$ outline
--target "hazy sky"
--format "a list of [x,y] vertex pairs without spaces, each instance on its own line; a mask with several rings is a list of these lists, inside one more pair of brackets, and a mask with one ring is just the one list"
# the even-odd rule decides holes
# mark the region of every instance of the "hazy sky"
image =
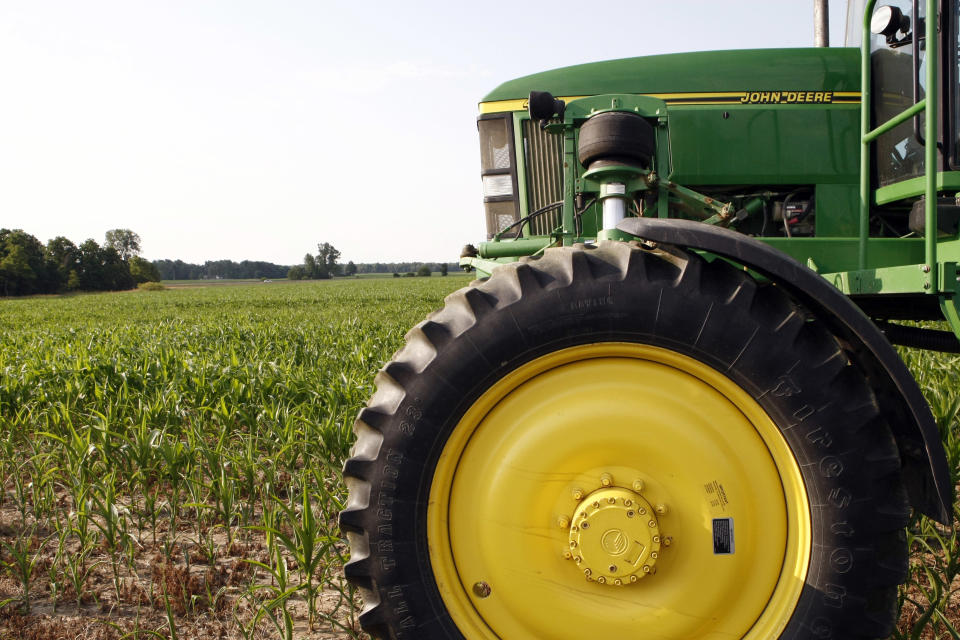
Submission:
[[[102,243],[107,229],[131,228],[142,236],[143,256],[199,262],[209,259],[253,259],[293,265],[323,240],[341,249],[343,261],[456,260],[462,244],[484,240],[476,124],[476,102],[503,80],[556,67],[604,59],[693,50],[812,45],[813,0],[637,0],[617,3],[396,1],[378,2],[203,0],[4,0],[0,5],[0,227],[25,229],[43,242],[62,234],[78,244],[90,237]],[[842,45],[845,3],[832,0],[831,43]]]

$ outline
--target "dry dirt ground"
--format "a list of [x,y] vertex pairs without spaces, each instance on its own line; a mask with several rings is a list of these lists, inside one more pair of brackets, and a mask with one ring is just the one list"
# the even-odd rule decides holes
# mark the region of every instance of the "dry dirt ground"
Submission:
[[[76,542],[68,542],[58,556],[59,540],[55,530],[39,528],[28,520],[29,538],[24,538],[20,514],[8,500],[0,509],[0,543],[13,546],[19,538],[26,543],[28,559],[33,563],[28,612],[23,608],[23,584],[8,570],[0,571],[0,640],[117,640],[159,638],[182,640],[218,639],[242,640],[282,638],[279,616],[276,624],[264,614],[275,585],[268,572],[250,561],[270,564],[263,533],[255,531],[243,531],[244,539],[229,543],[220,528],[198,532],[188,525],[171,536],[160,520],[154,544],[152,530],[132,534],[138,541],[131,546],[133,562],[118,558],[119,599],[114,579],[112,556],[102,545],[92,549],[86,563],[89,574],[80,582],[80,595],[68,575],[69,559],[76,559],[80,551]],[[286,607],[293,624],[293,638],[305,640],[368,639],[357,626],[358,602],[349,602],[339,566],[329,565],[317,570],[328,588],[319,594],[317,605],[318,616],[311,629],[302,590],[289,597]],[[905,632],[914,626],[927,608],[923,589],[930,590],[930,581],[920,572],[918,582],[909,586],[899,626]],[[960,626],[960,574],[954,576],[942,614],[953,626]],[[912,562],[922,561],[942,572],[943,558],[960,552],[956,549],[912,556]],[[928,627],[916,639],[937,640],[955,637]],[[9,546],[0,547],[0,567],[14,561]],[[286,558],[292,585],[300,583],[296,565],[290,557]],[[332,556],[346,553],[342,547]]]
[[[157,638],[246,640],[284,637],[264,612],[272,595],[270,573],[249,561],[269,563],[264,537],[260,532],[244,532],[246,539],[228,543],[220,529],[200,533],[210,544],[196,545],[197,531],[179,530],[174,543],[159,527],[156,545],[147,531],[132,546],[133,562],[118,558],[119,599],[114,579],[112,556],[102,545],[92,549],[86,563],[89,573],[80,583],[80,595],[69,576],[67,559],[77,559],[79,552],[78,542],[68,542],[58,556],[59,540],[56,531],[34,528],[29,538],[23,536],[20,514],[7,502],[0,510],[0,542],[13,546],[20,538],[33,565],[29,591],[29,611],[23,606],[23,582],[6,570],[0,572],[0,640],[116,640]],[[364,638],[355,622],[358,611],[338,589],[346,590],[338,566],[321,567],[315,575],[324,576],[328,587],[317,596],[318,617],[310,629],[303,591],[290,595],[285,608],[291,614],[294,638],[308,640]],[[290,583],[295,586],[301,581],[295,562],[287,557]],[[15,561],[10,548],[0,546],[0,567]]]

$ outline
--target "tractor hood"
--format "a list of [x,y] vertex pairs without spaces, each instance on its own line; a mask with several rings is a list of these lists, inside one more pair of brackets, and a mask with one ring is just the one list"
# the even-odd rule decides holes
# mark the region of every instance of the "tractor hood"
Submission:
[[800,49],[765,49],[682,53],[631,58],[577,65],[529,75],[505,82],[484,97],[483,102],[525,99],[531,90],[548,91],[557,96],[581,96],[617,93],[658,94],[706,92],[860,92],[860,50],[853,48],[804,48]]

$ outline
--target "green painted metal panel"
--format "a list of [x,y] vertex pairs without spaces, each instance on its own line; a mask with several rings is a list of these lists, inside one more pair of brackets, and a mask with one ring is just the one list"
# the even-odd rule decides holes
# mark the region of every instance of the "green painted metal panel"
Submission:
[[[780,250],[805,264],[812,260],[820,273],[833,273],[858,270],[858,238],[816,238],[759,238],[764,242]],[[869,243],[869,262],[865,268],[872,269],[922,263],[924,259],[924,244],[922,238],[870,238]]]
[[[875,191],[874,202],[878,205],[883,205],[910,198],[914,198],[925,194],[926,180],[924,175],[880,188]],[[960,190],[960,172],[953,171],[951,172],[937,172],[936,177],[937,190]]]
[[816,211],[825,213],[816,217],[816,234],[820,237],[856,237],[858,229],[859,212],[858,208],[859,198],[858,185],[852,180],[850,184],[817,184],[816,189]]
[[572,66],[526,76],[505,82],[484,97],[484,102],[527,98],[531,90],[549,91],[558,96],[577,96],[613,93],[652,93],[738,91],[860,91],[859,50],[850,48],[820,48],[816,49],[775,49],[701,52],[647,56]]
[[751,184],[829,184],[856,183],[859,175],[858,141],[859,108],[855,105],[764,105],[735,109],[713,106],[668,106],[673,181],[691,185]]
[[924,271],[925,264],[915,264],[903,266],[851,271],[836,273],[826,273],[822,276],[847,295],[879,294],[933,293],[934,289],[929,271]]

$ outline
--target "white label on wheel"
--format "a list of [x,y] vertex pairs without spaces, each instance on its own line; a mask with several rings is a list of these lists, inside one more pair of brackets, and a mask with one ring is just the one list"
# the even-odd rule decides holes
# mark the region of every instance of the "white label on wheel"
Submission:
[[713,546],[715,555],[729,555],[735,553],[734,530],[733,518],[714,518],[712,522],[713,526]]

